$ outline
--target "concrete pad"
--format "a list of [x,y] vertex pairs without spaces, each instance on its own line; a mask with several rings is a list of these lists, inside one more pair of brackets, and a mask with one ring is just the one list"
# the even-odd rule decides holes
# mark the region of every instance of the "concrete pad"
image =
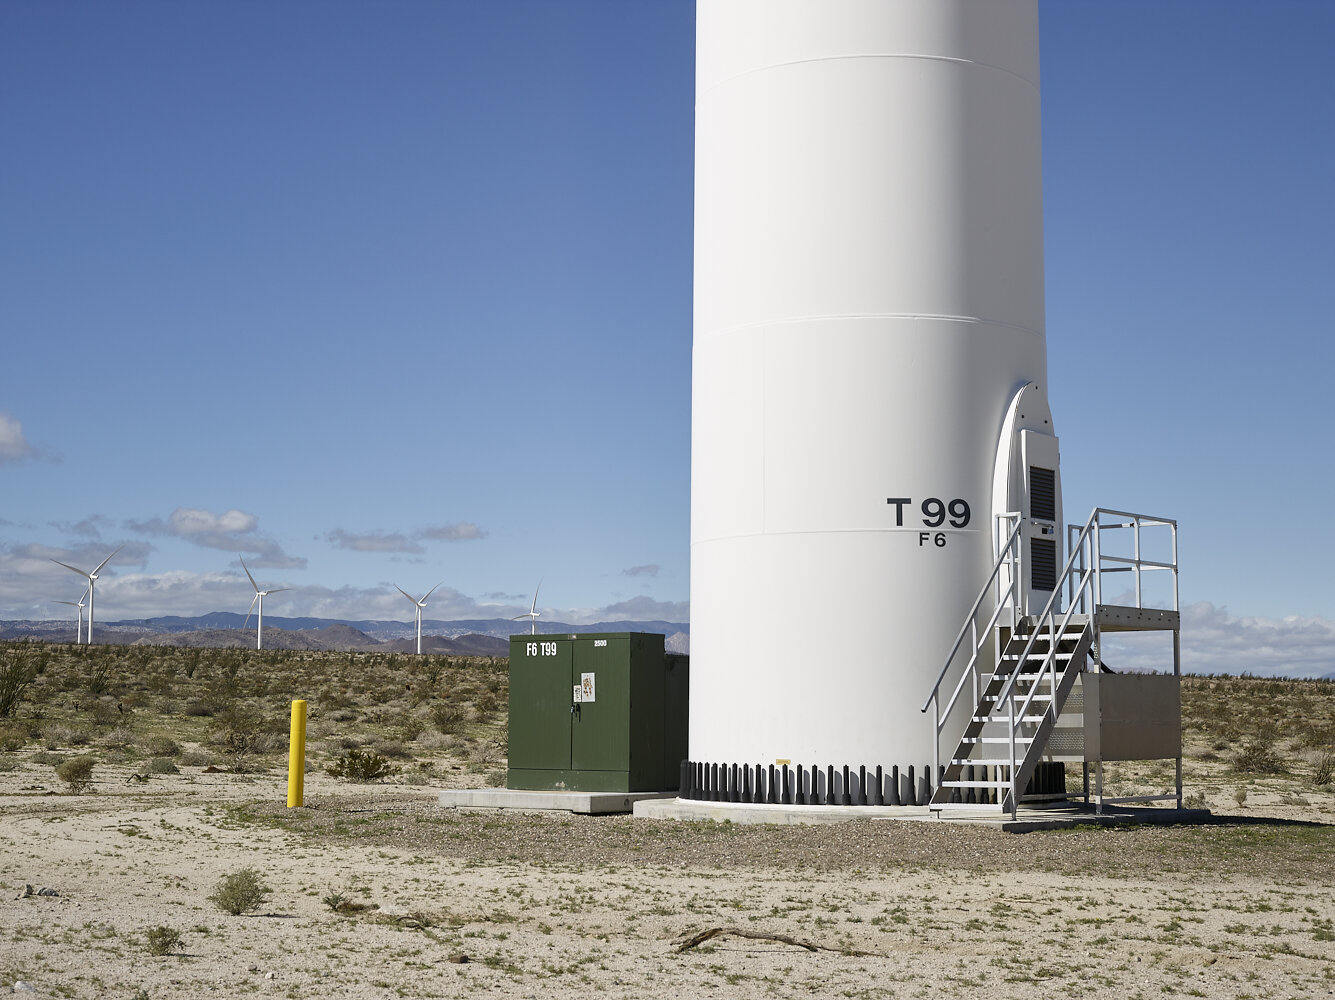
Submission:
[[1096,814],[1094,806],[1082,802],[1022,807],[1014,820],[1006,813],[953,809],[934,814],[927,806],[821,806],[730,803],[674,798],[659,799],[634,803],[633,813],[636,818],[727,821],[734,823],[809,824],[836,823],[862,819],[983,825],[1014,833],[1072,828],[1077,826],[1139,824],[1168,825],[1207,822],[1211,816],[1210,810],[1130,807],[1106,805],[1102,814]]
[[820,824],[844,822],[859,819],[929,819],[927,806],[858,806],[784,805],[753,803],[730,803],[688,799],[671,798],[636,803],[633,812],[637,818],[728,821],[739,824]]
[[630,813],[634,804],[640,801],[675,796],[670,792],[593,792],[488,788],[490,789],[459,789],[442,791],[439,795],[439,804],[443,807],[458,808],[493,808],[538,811],[552,810],[594,815]]

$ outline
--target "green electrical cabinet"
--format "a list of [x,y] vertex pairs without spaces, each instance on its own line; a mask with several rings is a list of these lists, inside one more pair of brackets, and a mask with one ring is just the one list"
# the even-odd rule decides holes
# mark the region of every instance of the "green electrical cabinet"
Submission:
[[687,756],[688,657],[665,652],[663,634],[629,632],[512,636],[510,642],[509,743],[508,788],[527,789],[627,792],[672,790],[679,786],[679,762]]

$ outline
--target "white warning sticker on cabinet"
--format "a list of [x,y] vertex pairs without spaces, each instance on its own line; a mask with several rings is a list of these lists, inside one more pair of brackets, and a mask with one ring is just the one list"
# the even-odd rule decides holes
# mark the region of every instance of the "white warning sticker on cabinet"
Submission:
[[595,695],[595,674],[592,672],[586,672],[581,674],[581,700],[584,702],[593,702],[596,700]]

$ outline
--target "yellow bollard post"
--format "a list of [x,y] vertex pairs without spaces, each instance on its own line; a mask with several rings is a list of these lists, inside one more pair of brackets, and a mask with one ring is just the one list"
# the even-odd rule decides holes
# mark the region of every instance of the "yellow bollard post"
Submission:
[[292,707],[290,734],[289,773],[287,807],[291,808],[304,806],[304,762],[307,704],[306,700],[293,700]]

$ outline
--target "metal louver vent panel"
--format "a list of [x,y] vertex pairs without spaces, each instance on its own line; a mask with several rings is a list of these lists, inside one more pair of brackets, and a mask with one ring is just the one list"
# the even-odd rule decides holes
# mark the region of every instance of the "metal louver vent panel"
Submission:
[[1053,540],[1041,538],[1030,538],[1030,586],[1033,591],[1052,591],[1056,589],[1056,544]]
[[1055,490],[1055,470],[1032,466],[1029,469],[1029,484],[1030,516],[1035,519],[1051,521],[1056,521]]

